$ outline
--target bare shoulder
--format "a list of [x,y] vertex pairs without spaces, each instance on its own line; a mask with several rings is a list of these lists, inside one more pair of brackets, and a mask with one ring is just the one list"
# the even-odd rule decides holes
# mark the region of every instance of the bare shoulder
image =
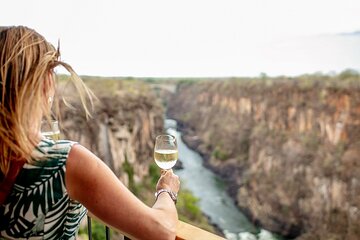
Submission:
[[68,159],[70,164],[75,163],[77,163],[85,161],[92,161],[96,160],[97,157],[90,151],[86,148],[80,144],[74,144],[71,149],[69,153]]
[[96,170],[94,168],[102,167],[106,166],[101,159],[100,159],[93,153],[89,150],[83,146],[79,144],[74,144],[71,149],[67,160],[67,169],[68,171],[77,170],[82,170],[81,172],[85,172],[83,171],[85,168],[87,172],[94,170]]

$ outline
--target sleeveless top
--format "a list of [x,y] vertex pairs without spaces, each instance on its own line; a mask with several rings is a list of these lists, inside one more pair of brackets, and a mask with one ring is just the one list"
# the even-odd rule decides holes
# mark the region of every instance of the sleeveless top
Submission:
[[65,184],[66,161],[71,148],[75,142],[60,140],[55,142],[49,139],[42,139],[35,149],[32,154],[33,162],[24,164],[17,177],[13,187],[9,195],[0,207],[0,239],[29,239],[33,240],[48,239],[75,239],[80,223],[87,211],[82,204],[69,198]]

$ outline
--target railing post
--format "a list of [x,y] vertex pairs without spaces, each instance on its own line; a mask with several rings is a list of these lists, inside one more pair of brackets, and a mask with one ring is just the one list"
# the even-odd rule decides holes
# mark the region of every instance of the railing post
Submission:
[[87,222],[88,234],[89,240],[92,240],[92,232],[91,219],[88,215],[87,217]]
[[107,226],[105,226],[106,238],[106,240],[110,240],[110,234],[109,227]]
[[[88,239],[91,240],[92,240],[92,226],[91,217],[87,216],[87,225]],[[105,228],[106,240],[110,240],[110,228],[107,226],[105,226]],[[126,240],[131,240],[131,239],[125,236],[123,236],[123,239]]]

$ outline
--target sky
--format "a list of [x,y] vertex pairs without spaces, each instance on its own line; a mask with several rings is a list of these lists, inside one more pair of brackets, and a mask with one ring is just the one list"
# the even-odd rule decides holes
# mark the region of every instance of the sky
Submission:
[[[79,75],[150,77],[197,77],[258,76],[262,73],[272,76],[285,75],[295,76],[307,73],[322,72],[339,72],[348,68],[360,70],[360,0],[175,0],[63,0],[59,1],[43,0],[13,0],[1,2],[0,25],[24,25],[35,29],[56,46],[60,38],[61,59],[71,65]],[[65,70],[59,69],[60,74]]]

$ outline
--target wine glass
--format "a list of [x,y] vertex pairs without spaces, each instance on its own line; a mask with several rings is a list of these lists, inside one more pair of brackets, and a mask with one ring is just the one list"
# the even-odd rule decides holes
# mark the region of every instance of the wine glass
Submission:
[[59,128],[58,121],[54,120],[51,120],[50,122],[46,120],[43,120],[41,124],[41,132],[44,137],[49,138],[55,141],[59,140],[60,138],[60,132]]
[[157,139],[156,140],[154,150],[154,158],[156,163],[161,169],[168,170],[172,168],[176,163],[178,159],[178,152],[176,139],[174,136],[170,135],[160,135],[155,138]]

